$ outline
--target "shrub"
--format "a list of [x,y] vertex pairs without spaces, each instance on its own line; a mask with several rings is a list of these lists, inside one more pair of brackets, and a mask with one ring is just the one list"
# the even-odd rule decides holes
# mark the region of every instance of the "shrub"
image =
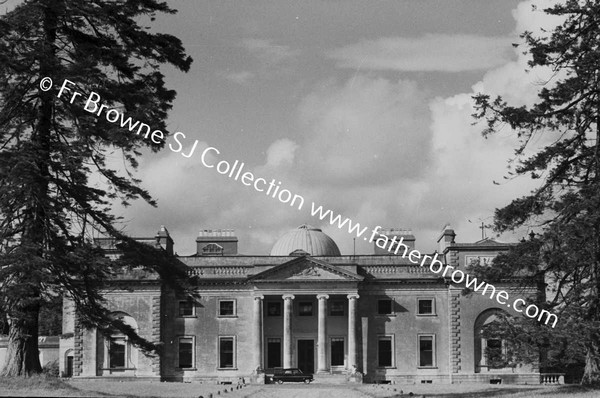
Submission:
[[43,374],[50,377],[58,377],[59,375],[59,365],[58,360],[54,360],[45,364],[43,368]]

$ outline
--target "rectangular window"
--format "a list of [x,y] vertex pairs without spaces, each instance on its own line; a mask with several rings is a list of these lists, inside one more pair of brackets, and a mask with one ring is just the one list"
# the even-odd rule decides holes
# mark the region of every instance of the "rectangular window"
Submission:
[[226,369],[235,367],[235,339],[232,337],[219,337],[219,368]]
[[435,367],[435,335],[420,335],[418,338],[419,364],[419,367]]
[[417,314],[420,315],[435,315],[435,303],[434,299],[430,298],[421,298],[417,299]]
[[313,314],[313,303],[311,302],[299,302],[299,316],[312,316]]
[[392,300],[390,299],[380,299],[382,300],[378,300],[377,314],[382,315],[387,315],[392,314],[393,310],[392,304]]
[[195,315],[194,313],[195,307],[193,301],[189,300],[184,300],[186,301],[179,301],[179,307],[178,314],[179,312],[179,317],[190,317]]
[[379,336],[378,341],[378,367],[393,367],[393,336]]
[[331,345],[330,343],[331,351],[331,366],[344,366],[344,338],[331,338]]
[[274,368],[281,367],[281,338],[267,338],[267,368]]
[[127,343],[124,337],[114,337],[110,339],[109,348],[109,368],[125,368],[126,362],[126,351]]
[[281,316],[281,309],[282,307],[281,302],[267,302],[267,316]]
[[219,316],[223,317],[234,316],[236,315],[236,311],[235,300],[219,300]]
[[486,363],[490,369],[497,368],[502,368],[506,366],[504,359],[503,350],[502,339],[487,339],[485,351]]
[[344,302],[342,301],[331,301],[330,306],[330,316],[344,316]]
[[180,337],[178,343],[178,368],[194,368],[194,344],[193,337]]

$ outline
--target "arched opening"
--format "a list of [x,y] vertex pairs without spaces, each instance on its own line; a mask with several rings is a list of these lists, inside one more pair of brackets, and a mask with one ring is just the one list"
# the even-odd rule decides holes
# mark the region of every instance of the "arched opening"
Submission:
[[[113,371],[121,371],[135,369],[137,364],[137,350],[131,343],[126,335],[120,331],[115,329],[109,336],[105,338],[105,343],[104,368]],[[138,332],[138,325],[134,318],[123,312],[114,312],[110,315],[115,319],[119,319],[125,324],[131,327],[134,331]]]
[[69,349],[65,352],[64,357],[64,368],[63,375],[61,376],[69,378],[73,376],[73,349]]
[[511,368],[512,356],[508,342],[503,338],[501,325],[502,317],[507,316],[506,312],[500,309],[490,309],[481,313],[476,320],[474,328],[475,368],[475,373],[494,371],[494,370]]

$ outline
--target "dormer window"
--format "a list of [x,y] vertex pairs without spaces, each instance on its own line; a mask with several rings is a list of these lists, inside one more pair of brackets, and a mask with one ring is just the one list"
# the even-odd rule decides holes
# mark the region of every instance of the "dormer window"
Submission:
[[219,245],[214,243],[210,243],[202,248],[202,254],[205,255],[223,255],[223,247]]

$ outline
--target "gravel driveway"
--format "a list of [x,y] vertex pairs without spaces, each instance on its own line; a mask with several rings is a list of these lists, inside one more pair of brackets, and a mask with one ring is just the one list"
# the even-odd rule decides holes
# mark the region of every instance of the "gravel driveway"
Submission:
[[246,396],[249,398],[352,398],[373,397],[351,387],[342,385],[320,385],[316,384],[312,385],[298,384],[270,385],[261,386],[260,390]]

